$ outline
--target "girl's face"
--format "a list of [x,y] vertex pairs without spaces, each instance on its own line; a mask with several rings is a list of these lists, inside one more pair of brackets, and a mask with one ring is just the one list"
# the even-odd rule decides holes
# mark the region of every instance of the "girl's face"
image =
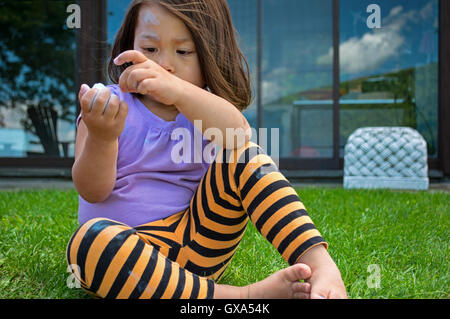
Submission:
[[134,49],[141,52],[148,58],[157,63],[171,73],[180,78],[193,84],[203,88],[205,85],[203,78],[195,45],[188,29],[182,21],[178,18],[169,13],[166,9],[158,5],[141,6],[135,32]]

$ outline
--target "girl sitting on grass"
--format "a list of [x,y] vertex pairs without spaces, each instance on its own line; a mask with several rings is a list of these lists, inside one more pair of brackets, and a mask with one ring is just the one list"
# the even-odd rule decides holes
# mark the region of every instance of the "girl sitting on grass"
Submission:
[[[327,252],[327,245],[314,225],[295,191],[270,158],[259,146],[251,141],[249,124],[241,112],[251,103],[250,81],[247,62],[238,47],[228,6],[225,0],[134,0],[130,5],[123,23],[116,37],[109,66],[109,75],[114,85],[99,89],[81,85],[79,96],[82,111],[77,121],[75,162],[72,171],[74,183],[79,194],[79,227],[67,245],[67,260],[74,274],[86,291],[103,298],[346,298],[346,292],[339,270]],[[242,238],[249,219],[290,265],[261,281],[244,287],[235,287],[216,283],[229,264]],[[173,138],[176,128],[185,128],[193,136],[201,131],[201,161],[191,160],[199,154],[182,154],[191,161],[174,161],[174,149],[179,143],[192,144],[192,140],[177,141]],[[226,138],[226,128],[246,132],[241,138]],[[195,120],[201,120],[201,129],[193,126]],[[220,150],[212,155],[211,143]],[[210,160],[204,156],[209,148]],[[247,67],[244,72],[243,60]]]

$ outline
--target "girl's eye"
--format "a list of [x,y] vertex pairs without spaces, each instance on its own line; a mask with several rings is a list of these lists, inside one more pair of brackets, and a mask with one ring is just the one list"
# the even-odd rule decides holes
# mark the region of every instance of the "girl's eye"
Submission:
[[[191,53],[192,53],[192,52],[184,50],[177,50],[177,54],[178,53],[182,55],[187,55]],[[151,53],[154,53],[156,49],[154,48],[147,48],[143,49]]]

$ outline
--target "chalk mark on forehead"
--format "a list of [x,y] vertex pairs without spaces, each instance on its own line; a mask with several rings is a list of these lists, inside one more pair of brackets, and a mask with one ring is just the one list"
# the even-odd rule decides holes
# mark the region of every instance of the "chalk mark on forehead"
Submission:
[[144,23],[146,24],[150,23],[154,25],[159,25],[160,23],[159,19],[147,8],[144,18]]

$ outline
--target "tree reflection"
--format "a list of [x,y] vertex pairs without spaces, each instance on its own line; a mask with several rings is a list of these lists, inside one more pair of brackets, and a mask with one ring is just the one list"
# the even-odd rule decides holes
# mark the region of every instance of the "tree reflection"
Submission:
[[44,148],[44,156],[60,156],[57,126],[58,120],[74,122],[75,112],[74,76],[75,54],[75,33],[66,26],[67,13],[66,8],[72,1],[53,1],[43,0],[23,1],[8,0],[0,2],[0,107],[12,109],[25,105],[27,109],[28,116],[22,122],[23,129],[37,135]]

